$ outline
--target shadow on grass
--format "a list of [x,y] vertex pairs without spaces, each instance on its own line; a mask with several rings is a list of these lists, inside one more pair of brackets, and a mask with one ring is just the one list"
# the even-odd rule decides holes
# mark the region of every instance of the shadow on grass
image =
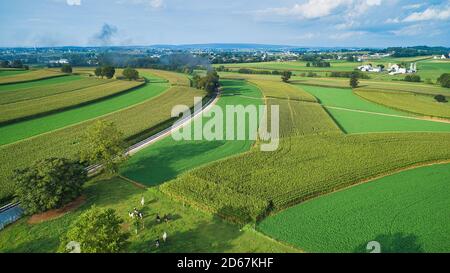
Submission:
[[209,152],[224,145],[226,141],[197,142],[193,141],[191,143],[172,145],[151,150],[149,154],[142,153],[137,155],[130,159],[129,163],[120,173],[125,176],[149,186],[159,185],[163,182],[173,179],[181,172],[171,166],[181,160],[185,160],[201,154]]
[[[412,234],[398,233],[393,234],[382,234],[377,236],[373,241],[379,242],[381,247],[381,253],[423,253],[424,251],[422,247],[418,242],[418,238],[416,235]],[[357,248],[355,248],[354,252],[359,253],[366,253],[371,251],[366,249],[368,242],[360,244]]]

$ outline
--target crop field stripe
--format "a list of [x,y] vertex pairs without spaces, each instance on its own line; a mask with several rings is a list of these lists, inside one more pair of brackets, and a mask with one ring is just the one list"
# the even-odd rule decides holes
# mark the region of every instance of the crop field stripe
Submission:
[[324,105],[324,107],[331,109],[333,109],[347,111],[362,113],[376,115],[386,116],[400,118],[418,120],[427,121],[431,122],[446,123],[450,123],[450,119],[449,121],[443,120],[432,120],[424,118],[419,117],[415,117],[398,115],[389,114],[374,112],[370,112],[368,111],[351,109],[338,107]]
[[114,81],[102,85],[85,88],[77,92],[69,92],[14,103],[3,105],[0,111],[0,124],[9,124],[41,117],[55,113],[72,109],[91,104],[117,96],[135,91],[139,86],[143,86],[146,84],[142,82]]
[[371,182],[358,185],[312,199],[267,218],[259,224],[258,229],[267,234],[312,252],[366,252],[366,246],[369,241],[378,241],[381,245],[382,252],[446,252],[450,250],[448,244],[441,243],[450,240],[449,233],[445,231],[450,228],[446,208],[450,206],[449,199],[445,197],[450,193],[450,188],[447,182],[450,178],[450,165],[448,163],[424,166],[406,170],[375,179]]
[[25,73],[18,74],[2,77],[0,77],[0,85],[6,85],[19,83],[30,82],[38,81],[44,79],[48,79],[58,77],[64,77],[69,75],[64,73],[47,70],[34,70],[36,71],[32,71]]
[[0,104],[3,105],[29,100],[41,98],[66,93],[77,91],[92,87],[98,87],[111,82],[106,80],[91,79],[88,78],[84,79],[80,79],[72,81],[68,81],[63,83],[58,84],[41,86],[37,88],[33,88],[18,90],[11,90],[10,92],[0,91]]
[[48,133],[70,126],[74,126],[84,122],[103,117],[126,109],[140,104],[159,96],[168,90],[168,86],[164,84],[149,84],[127,93],[95,103],[60,112],[43,117],[24,121],[10,125],[0,126],[0,146],[16,142],[27,138],[31,138],[38,135]]

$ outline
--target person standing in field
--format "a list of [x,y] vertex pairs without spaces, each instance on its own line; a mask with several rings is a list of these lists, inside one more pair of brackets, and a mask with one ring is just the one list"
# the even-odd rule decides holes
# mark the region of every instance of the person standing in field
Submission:
[[167,234],[168,233],[164,232],[162,237],[164,244],[166,242],[167,238]]
[[141,206],[144,207],[145,203],[144,195],[143,197],[142,195],[141,202]]

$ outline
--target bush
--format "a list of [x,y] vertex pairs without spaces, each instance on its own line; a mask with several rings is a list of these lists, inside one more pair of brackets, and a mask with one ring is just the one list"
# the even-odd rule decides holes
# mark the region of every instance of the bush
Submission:
[[443,103],[448,102],[446,97],[443,95],[437,95],[434,97],[437,102]]
[[443,87],[450,88],[450,73],[446,73],[442,74],[437,80],[437,84],[438,83]]
[[62,239],[59,248],[59,252],[69,252],[72,250],[67,248],[69,242],[75,242],[79,244],[81,253],[116,253],[123,249],[126,243],[128,237],[127,233],[122,232],[122,226],[123,220],[118,217],[114,209],[101,209],[94,206],[90,209],[82,214],[73,224],[66,235]]
[[82,191],[82,185],[87,181],[87,174],[82,165],[78,163],[62,158],[51,158],[49,159],[41,160],[34,163],[31,167],[14,171],[15,191],[17,198],[26,214],[33,214],[43,212],[52,209],[59,208],[72,201],[80,195]]
[[61,72],[66,73],[72,73],[73,70],[71,65],[69,64],[64,64],[61,68]]
[[413,82],[420,82],[421,80],[420,76],[418,75],[407,75],[404,79],[404,81]]
[[135,69],[129,67],[129,68],[124,69],[122,73],[125,78],[129,80],[137,80],[139,77],[139,72]]

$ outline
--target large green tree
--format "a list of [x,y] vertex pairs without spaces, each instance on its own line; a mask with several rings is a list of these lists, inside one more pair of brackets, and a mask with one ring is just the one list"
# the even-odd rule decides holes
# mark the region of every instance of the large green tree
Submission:
[[130,67],[124,69],[122,73],[125,78],[129,80],[137,80],[139,77],[139,72],[137,70]]
[[111,173],[117,173],[119,166],[125,158],[125,144],[123,134],[117,128],[114,123],[102,121],[98,121],[88,128],[83,139],[83,145],[81,153],[81,160],[86,161],[92,164],[102,164],[105,170]]
[[116,253],[121,251],[126,244],[128,234],[122,231],[121,225],[123,221],[116,213],[114,209],[102,209],[94,206],[79,216],[71,226],[66,235],[61,238],[61,243],[59,247],[59,252],[69,252],[73,249],[69,248],[75,244],[77,244],[81,253]]
[[220,85],[219,81],[220,79],[219,75],[218,74],[215,70],[212,70],[208,72],[206,76],[202,77],[201,77],[195,73],[192,80],[192,85],[198,89],[203,89],[207,91],[208,93],[212,93],[216,92]]
[[100,77],[104,78],[102,77],[104,77],[102,68],[101,67],[97,67],[94,72],[95,76]]
[[359,84],[358,73],[354,73],[356,72],[352,73],[351,73],[350,77],[350,81],[349,83],[350,87],[355,88],[357,88]]
[[16,170],[14,172],[13,178],[15,182],[15,194],[17,199],[21,204],[21,206],[27,214],[33,214],[43,212],[52,209],[59,208],[72,201],[76,198],[81,195],[82,189],[82,185],[87,181],[87,174],[83,166],[76,162],[61,158],[51,158],[43,160],[37,161],[28,168]]
[[73,70],[71,65],[69,64],[64,64],[61,68],[61,72],[66,73],[70,73],[68,74],[72,73]]
[[113,78],[115,74],[115,68],[111,66],[105,66],[103,67],[102,68],[102,76],[104,76],[109,79]]
[[290,71],[283,71],[282,74],[281,78],[283,82],[288,82],[292,75],[292,72]]

